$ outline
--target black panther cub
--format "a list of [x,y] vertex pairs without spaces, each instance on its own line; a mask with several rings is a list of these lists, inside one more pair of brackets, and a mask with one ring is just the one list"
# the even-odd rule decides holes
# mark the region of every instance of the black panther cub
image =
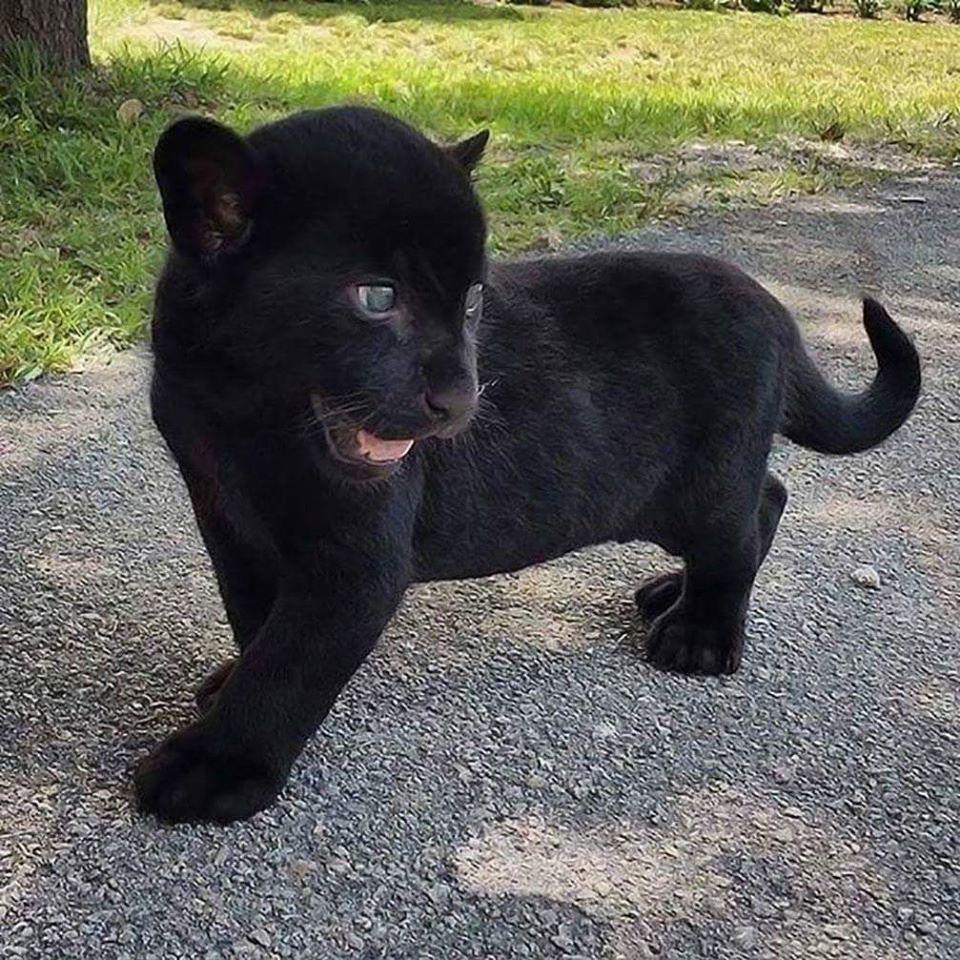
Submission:
[[153,417],[180,467],[239,648],[239,657],[216,670],[198,692],[202,718],[174,734],[140,764],[135,777],[141,806],[164,819],[228,821],[249,816],[275,800],[297,755],[379,637],[411,582],[483,576],[524,567],[600,541],[652,540],[684,560],[683,568],[641,586],[636,600],[649,625],[645,656],[660,668],[715,674],[737,670],[751,585],[773,539],[787,494],[765,465],[774,432],[825,453],[852,453],[876,445],[905,421],[919,393],[919,362],[912,344],[876,301],[864,301],[864,324],[880,368],[873,383],[859,395],[840,394],[817,372],[786,309],[739,269],[699,256],[623,253],[487,264],[485,219],[469,179],[487,141],[484,133],[445,149],[380,111],[349,107],[301,113],[242,137],[208,119],[184,118],[165,131],[155,152],[155,168],[172,246],[155,295]]

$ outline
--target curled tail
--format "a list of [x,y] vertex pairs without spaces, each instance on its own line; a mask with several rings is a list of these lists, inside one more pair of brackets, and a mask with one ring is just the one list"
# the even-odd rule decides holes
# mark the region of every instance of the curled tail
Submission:
[[779,430],[785,436],[804,447],[824,453],[845,454],[866,450],[881,442],[903,424],[910,414],[919,395],[921,381],[919,357],[911,341],[877,301],[866,297],[863,302],[863,322],[878,364],[877,374],[868,388],[859,394],[844,394],[826,381],[799,341],[789,361],[784,411]]

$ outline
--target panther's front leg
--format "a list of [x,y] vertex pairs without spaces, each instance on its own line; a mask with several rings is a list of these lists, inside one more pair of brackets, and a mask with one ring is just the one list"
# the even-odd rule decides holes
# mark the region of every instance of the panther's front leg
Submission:
[[398,604],[406,584],[401,563],[371,568],[367,556],[337,557],[305,577],[282,579],[277,601],[254,641],[244,650],[208,712],[201,719],[174,733],[139,764],[134,778],[140,807],[166,821],[231,821],[246,818],[271,804],[282,788],[298,753],[329,711],[342,688],[373,647]]

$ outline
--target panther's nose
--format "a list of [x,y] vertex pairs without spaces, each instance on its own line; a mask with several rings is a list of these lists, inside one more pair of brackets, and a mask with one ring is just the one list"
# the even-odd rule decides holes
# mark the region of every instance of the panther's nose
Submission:
[[462,385],[438,390],[428,389],[424,395],[424,403],[432,419],[441,422],[455,422],[465,418],[473,411],[477,404],[477,390],[471,385]]

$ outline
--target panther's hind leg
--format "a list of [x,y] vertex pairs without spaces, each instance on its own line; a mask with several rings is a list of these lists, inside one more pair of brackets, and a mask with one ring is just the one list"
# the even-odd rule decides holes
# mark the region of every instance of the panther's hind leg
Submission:
[[652,620],[671,607],[679,597],[683,587],[683,570],[675,570],[655,576],[644,582],[635,593],[634,597],[639,613],[644,620]]
[[778,479],[768,472],[763,481],[757,506],[746,517],[724,517],[724,522],[708,525],[684,553],[685,569],[656,578],[638,590],[637,601],[642,613],[653,620],[646,642],[646,657],[658,666],[683,672],[732,673],[739,667],[742,651],[744,626],[748,601],[756,573],[769,550],[786,502],[786,491]]

